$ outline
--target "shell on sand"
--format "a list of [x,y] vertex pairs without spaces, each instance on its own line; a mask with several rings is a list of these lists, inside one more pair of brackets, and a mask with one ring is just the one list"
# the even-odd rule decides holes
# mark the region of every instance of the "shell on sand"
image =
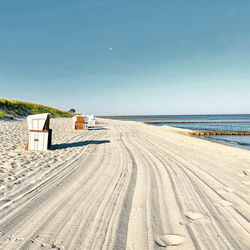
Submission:
[[193,221],[201,219],[203,216],[202,214],[190,211],[186,213],[185,214],[185,215],[188,219],[195,220]]
[[185,237],[180,235],[172,234],[168,234],[170,235],[164,235],[159,238],[157,242],[159,245],[164,246],[173,246],[183,244],[185,240]]

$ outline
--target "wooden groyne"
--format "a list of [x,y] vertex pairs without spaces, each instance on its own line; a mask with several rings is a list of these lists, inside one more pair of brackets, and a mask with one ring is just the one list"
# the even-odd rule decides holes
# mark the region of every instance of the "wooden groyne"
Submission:
[[250,135],[250,132],[246,131],[196,131],[192,132],[189,132],[190,135],[197,136],[214,135],[224,135],[239,136]]
[[148,121],[150,122],[143,122],[146,124],[156,124],[154,125],[161,124],[200,124],[207,123],[205,124],[210,123],[208,124],[217,123],[250,123],[250,121],[179,121],[173,122],[175,121],[168,121],[170,122],[166,121],[162,122],[158,121],[160,122]]

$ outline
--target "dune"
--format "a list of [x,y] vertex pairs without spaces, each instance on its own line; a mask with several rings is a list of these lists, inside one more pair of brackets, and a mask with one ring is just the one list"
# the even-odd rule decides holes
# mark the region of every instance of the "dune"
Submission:
[[185,250],[196,249],[249,249],[250,243],[250,198],[249,181],[250,151],[216,143],[187,135],[189,131],[165,126],[159,127],[133,122],[97,118],[98,124],[85,131],[72,131],[72,120],[68,118],[51,118],[51,126],[53,130],[52,149],[45,152],[25,151],[24,147],[28,140],[27,125],[26,120],[9,121],[0,120],[0,249],[85,249],[139,249],[181,249]]

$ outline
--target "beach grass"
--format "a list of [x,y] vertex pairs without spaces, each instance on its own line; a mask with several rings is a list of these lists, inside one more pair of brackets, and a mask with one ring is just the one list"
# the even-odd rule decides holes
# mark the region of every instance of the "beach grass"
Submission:
[[9,100],[1,97],[0,102],[0,118],[24,117],[28,115],[43,113],[49,113],[54,117],[71,117],[75,115],[76,114],[60,110],[55,108],[29,102],[20,101],[18,100]]
[[13,117],[7,114],[3,111],[0,111],[0,119],[3,118],[10,118]]

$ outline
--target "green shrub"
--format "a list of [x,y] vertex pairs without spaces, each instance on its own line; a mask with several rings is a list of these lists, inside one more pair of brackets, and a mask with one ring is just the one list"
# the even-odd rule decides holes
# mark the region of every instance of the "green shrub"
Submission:
[[57,117],[70,117],[74,116],[74,114],[54,108],[38,104],[16,100],[9,100],[2,98],[0,100],[0,118],[15,116],[16,117],[25,116],[33,114],[46,113],[51,113],[52,116]]

